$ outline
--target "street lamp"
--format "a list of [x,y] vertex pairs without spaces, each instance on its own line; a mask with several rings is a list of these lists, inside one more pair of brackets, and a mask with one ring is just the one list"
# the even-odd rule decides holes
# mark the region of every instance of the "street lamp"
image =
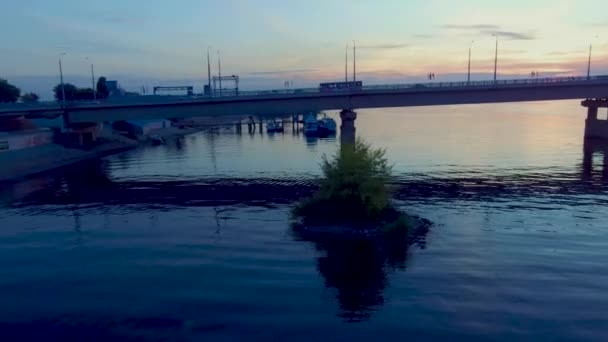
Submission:
[[497,80],[497,62],[498,44],[498,35],[496,34],[492,34],[492,36],[494,36],[496,40],[495,49],[495,55],[494,72],[494,82],[498,81]]
[[217,50],[218,64],[218,75],[219,87],[219,91],[220,97],[222,94],[222,86],[221,69],[221,63],[220,52],[221,51]]
[[355,40],[352,41],[353,45],[353,82],[357,81],[356,80],[356,49]]
[[208,87],[209,95],[211,95],[211,75],[210,56],[210,46],[208,46],[207,51],[207,59],[208,83]]
[[65,93],[64,83],[62,69],[62,56],[66,55],[68,53],[62,52],[64,53],[60,53],[58,57],[59,61],[60,82],[61,86],[62,96],[62,101],[64,105],[66,100]]
[[[592,43],[590,43],[589,48],[588,64],[587,73],[587,79],[590,79],[591,64],[592,48]],[[594,38],[598,38],[597,34]]]
[[[94,66],[92,62],[91,61],[90,67],[91,75],[92,88],[93,94],[93,98],[95,102],[97,100],[96,93],[95,81],[94,72]],[[84,58],[88,61],[90,61],[90,59],[88,57]]]
[[470,83],[471,75],[471,52],[474,41],[471,41],[468,52],[468,69],[467,84]]
[[348,82],[348,56],[349,44],[347,44],[345,50],[345,82]]

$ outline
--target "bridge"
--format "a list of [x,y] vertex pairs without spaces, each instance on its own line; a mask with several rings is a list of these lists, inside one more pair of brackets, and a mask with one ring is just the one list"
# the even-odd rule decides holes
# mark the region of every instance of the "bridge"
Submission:
[[[355,89],[345,89],[325,91],[318,88],[289,89],[262,91],[245,91],[224,96],[192,96],[182,97],[160,96],[139,96],[115,98],[99,102],[72,102],[64,106],[60,103],[18,104],[0,106],[0,117],[63,115],[68,123],[85,123],[126,120],[159,119],[182,117],[236,115],[243,116],[285,115],[298,114],[328,110],[342,110],[342,121],[353,122],[357,118],[354,109],[418,106],[474,104],[575,99],[601,99],[608,97],[608,75],[588,77],[573,77],[541,78],[495,81],[418,83],[412,84],[370,85]],[[584,104],[589,108],[588,124],[593,120],[604,123],[597,119],[597,108],[606,106],[603,101]],[[600,128],[586,130],[599,137],[608,138],[608,124]]]

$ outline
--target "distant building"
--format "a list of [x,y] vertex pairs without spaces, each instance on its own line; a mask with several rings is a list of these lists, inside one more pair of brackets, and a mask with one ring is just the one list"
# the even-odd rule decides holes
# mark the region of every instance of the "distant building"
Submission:
[[114,80],[107,80],[106,83],[107,88],[110,93],[111,94],[117,92],[119,89],[118,81]]

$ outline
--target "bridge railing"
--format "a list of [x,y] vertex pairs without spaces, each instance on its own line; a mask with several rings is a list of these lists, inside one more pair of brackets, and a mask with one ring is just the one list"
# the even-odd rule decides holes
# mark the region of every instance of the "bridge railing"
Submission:
[[[443,89],[448,90],[465,89],[473,89],[504,88],[537,84],[546,86],[567,84],[582,85],[597,82],[608,82],[608,75],[586,77],[562,77],[500,80],[496,81],[490,80],[468,82],[464,81],[452,82],[433,82],[398,84],[365,85],[360,89],[342,89],[322,91],[317,87],[289,89],[242,91],[238,92],[216,93],[211,96],[207,95],[195,95],[179,97],[159,96],[143,96],[121,97],[112,98],[95,102],[68,102],[67,107],[80,107],[114,105],[146,104],[188,101],[194,100],[199,101],[213,100],[218,98],[253,97],[281,96],[290,95],[296,96],[301,95],[327,95],[352,94],[362,91],[378,92],[396,90],[408,90],[414,92],[422,92]],[[0,104],[0,110],[9,111],[9,110],[20,111],[55,108],[59,109],[63,105],[57,102],[42,102],[34,104],[17,103],[13,104]]]
[[[548,85],[553,84],[557,85],[567,83],[577,84],[598,81],[608,81],[608,76],[595,76],[589,77],[579,76],[577,77],[564,77],[542,78],[499,80],[495,81],[491,80],[478,81],[436,82],[430,82],[399,84],[390,84],[368,85],[363,86],[361,90],[374,90],[378,91],[385,90],[399,90],[403,89],[418,90],[445,88],[451,89],[456,88],[478,88],[497,87],[497,88],[521,85],[530,85],[537,84]],[[232,93],[224,95],[217,93],[210,97],[258,96],[273,95],[287,95],[310,94],[328,94],[351,93],[358,91],[360,89],[342,89],[325,91],[321,92],[318,87],[313,88],[284,89],[272,90],[250,91],[239,91],[236,95]]]

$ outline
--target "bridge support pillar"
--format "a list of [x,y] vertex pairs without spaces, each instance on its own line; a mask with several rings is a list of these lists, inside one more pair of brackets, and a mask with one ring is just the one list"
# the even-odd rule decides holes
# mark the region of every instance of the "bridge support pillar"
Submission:
[[357,113],[350,109],[345,109],[340,112],[341,123],[340,130],[340,138],[341,146],[344,147],[350,145],[354,145],[356,140],[356,132],[355,121],[357,117]]
[[598,107],[588,107],[587,110],[587,120],[597,120],[598,118]]
[[587,99],[582,102],[582,105],[587,108],[587,118],[585,124],[585,139],[595,139],[608,140],[608,120],[598,118],[598,112],[599,108],[608,108],[608,99]]

